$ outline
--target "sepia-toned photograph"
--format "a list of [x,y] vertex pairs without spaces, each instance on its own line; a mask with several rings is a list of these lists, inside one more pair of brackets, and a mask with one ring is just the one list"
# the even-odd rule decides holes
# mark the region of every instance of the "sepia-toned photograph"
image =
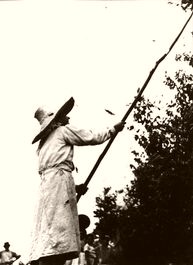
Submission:
[[193,17],[193,0],[0,0],[0,117],[1,121],[0,140],[1,153],[0,232],[0,265],[193,265]]

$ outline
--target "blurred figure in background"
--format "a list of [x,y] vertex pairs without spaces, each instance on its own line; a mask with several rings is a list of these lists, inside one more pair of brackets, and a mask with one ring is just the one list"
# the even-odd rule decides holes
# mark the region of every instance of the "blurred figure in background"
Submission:
[[[81,247],[79,256],[78,258],[73,260],[72,263],[72,265],[85,265],[86,263],[84,249],[84,245],[85,247],[87,234],[86,228],[88,228],[90,224],[90,220],[88,216],[83,214],[81,214],[77,217],[79,217],[79,221],[80,237],[80,243]],[[68,262],[66,262],[65,265],[68,265]]]
[[107,236],[103,236],[105,237],[101,240],[102,242],[102,244],[100,250],[100,256],[101,260],[100,264],[103,265],[111,265],[115,263],[113,263],[114,261],[114,254],[115,256],[114,250],[114,246],[113,242],[111,242],[109,237]]
[[86,262],[87,265],[94,265],[95,263],[96,257],[97,257],[95,248],[94,243],[94,235],[92,234],[88,234],[85,246],[84,247],[85,256]]
[[10,250],[9,251],[10,246],[9,242],[5,242],[4,245],[5,250],[1,251],[0,254],[0,263],[6,265],[10,265],[22,256],[20,255],[19,255],[14,252]]

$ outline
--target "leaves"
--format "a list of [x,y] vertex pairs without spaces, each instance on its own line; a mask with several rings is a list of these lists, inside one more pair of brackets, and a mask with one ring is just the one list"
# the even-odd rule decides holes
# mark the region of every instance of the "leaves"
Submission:
[[[167,89],[171,89],[174,94],[174,99],[165,105],[165,115],[161,115],[159,111],[161,102],[156,103],[142,97],[140,101],[136,105],[134,112],[134,118],[136,125],[128,128],[134,132],[134,137],[136,141],[142,149],[141,153],[135,150],[132,151],[136,165],[130,164],[135,177],[130,185],[126,186],[123,193],[124,206],[118,206],[117,199],[118,192],[111,193],[111,188],[104,189],[103,196],[96,198],[97,209],[94,213],[99,220],[96,226],[96,232],[102,235],[106,234],[110,236],[111,240],[115,242],[118,249],[119,257],[117,264],[121,265],[125,265],[129,263],[135,265],[141,264],[146,265],[160,265],[172,263],[178,265],[184,262],[188,265],[192,265],[193,259],[192,251],[193,245],[193,129],[193,76],[180,70],[178,70],[173,77],[166,74],[165,84]],[[189,58],[187,57],[180,57],[181,60]],[[137,125],[144,129],[139,130]]]
[[193,1],[191,0],[182,0],[178,2],[174,1],[168,1],[169,4],[176,4],[174,5],[179,6],[179,3],[181,3],[181,8],[185,11],[189,10],[187,9],[193,10]]
[[[162,99],[157,102],[152,102],[143,96],[141,96],[135,107],[133,115],[134,121],[134,125],[128,127],[128,130],[133,130],[134,139],[142,150],[141,153],[133,149],[134,163],[129,165],[134,175],[134,179],[127,185],[123,191],[112,193],[110,188],[105,188],[102,196],[96,198],[96,206],[95,215],[98,219],[96,226],[96,232],[102,235],[107,234],[116,245],[116,258],[113,264],[120,265],[125,265],[129,264],[136,265],[162,265],[171,263],[175,265],[179,265],[183,264],[190,265],[193,263],[193,152],[193,78],[192,71],[188,72],[180,69],[172,76],[165,72],[165,78],[164,82],[166,89],[170,89],[173,93],[174,99],[163,107]],[[186,63],[190,69],[193,65],[193,57],[192,52],[175,55],[178,63]],[[181,5],[186,5],[186,9],[192,8],[192,0],[181,1]],[[123,205],[118,205],[118,195],[123,195]]]
[[[136,179],[132,182],[132,186],[127,188],[124,201],[127,207],[122,215],[122,219],[127,219],[128,225],[122,229],[121,234],[124,248],[131,253],[130,257],[133,264],[138,263],[137,253],[140,253],[140,257],[142,264],[165,264],[171,262],[178,264],[186,260],[186,264],[192,264],[193,257],[189,250],[192,245],[193,239],[193,220],[193,144],[191,131],[193,122],[193,103],[191,102],[193,90],[193,80],[192,75],[179,70],[173,77],[169,77],[166,72],[165,85],[170,89],[174,90],[174,100],[166,105],[165,117],[158,115],[154,118],[154,110],[159,108],[144,98],[136,105],[134,116],[135,120],[147,130],[139,134],[135,134],[135,138],[139,145],[144,148],[147,156],[146,162],[140,159],[140,154],[133,152],[138,166],[132,168]],[[180,58],[188,61],[187,57]],[[159,261],[157,257],[161,258]]]

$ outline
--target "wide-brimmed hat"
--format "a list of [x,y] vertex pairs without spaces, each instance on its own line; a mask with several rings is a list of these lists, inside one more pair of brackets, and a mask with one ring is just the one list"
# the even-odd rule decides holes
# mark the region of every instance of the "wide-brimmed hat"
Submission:
[[79,226],[80,230],[85,230],[90,224],[90,220],[88,216],[83,214],[79,214],[78,218],[79,216]]
[[32,144],[33,144],[38,141],[47,137],[52,131],[54,127],[53,125],[57,124],[58,123],[63,120],[66,115],[71,111],[74,105],[74,100],[72,96],[55,114],[53,112],[47,111],[42,108],[38,108],[38,109],[35,113],[34,117],[38,120],[41,126],[41,129],[39,134],[33,139]]

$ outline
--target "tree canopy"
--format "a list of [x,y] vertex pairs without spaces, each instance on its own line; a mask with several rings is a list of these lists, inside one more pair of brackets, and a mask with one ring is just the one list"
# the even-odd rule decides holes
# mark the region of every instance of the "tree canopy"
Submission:
[[[110,193],[110,188],[104,189],[103,197],[96,198],[97,209],[94,215],[99,218],[96,228],[97,233],[108,234],[115,243],[117,250],[118,265],[122,265],[131,264],[136,265],[141,264],[146,265],[162,265],[171,263],[178,265],[184,264],[188,265],[193,263],[193,256],[192,252],[193,246],[193,74],[192,76],[193,57],[192,52],[187,52],[176,56],[176,61],[182,63],[186,62],[189,66],[191,71],[181,69],[179,63],[179,68],[173,76],[166,72],[164,81],[166,88],[172,90],[174,96],[172,100],[166,103],[163,109],[163,101],[153,102],[142,96],[137,103],[134,112],[135,124],[127,129],[131,130],[135,130],[135,140],[143,151],[133,150],[135,164],[130,165],[134,173],[134,178],[130,185],[126,186],[123,194],[124,202],[124,206],[117,206],[117,196],[118,192]],[[185,1],[190,4],[188,7],[192,8],[192,1]],[[140,129],[136,125],[140,125]]]

